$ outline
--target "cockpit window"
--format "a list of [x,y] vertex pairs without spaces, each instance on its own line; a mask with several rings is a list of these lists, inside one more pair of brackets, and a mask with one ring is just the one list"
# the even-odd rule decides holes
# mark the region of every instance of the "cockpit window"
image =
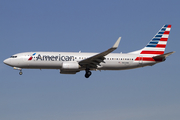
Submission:
[[11,58],[17,58],[17,56],[11,56]]

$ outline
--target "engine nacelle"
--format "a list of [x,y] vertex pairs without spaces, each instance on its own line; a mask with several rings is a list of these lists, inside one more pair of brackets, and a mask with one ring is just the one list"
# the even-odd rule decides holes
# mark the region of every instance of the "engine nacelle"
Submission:
[[78,63],[76,62],[63,62],[62,64],[62,68],[60,69],[65,70],[70,70],[74,71],[79,70],[79,66],[80,67]]

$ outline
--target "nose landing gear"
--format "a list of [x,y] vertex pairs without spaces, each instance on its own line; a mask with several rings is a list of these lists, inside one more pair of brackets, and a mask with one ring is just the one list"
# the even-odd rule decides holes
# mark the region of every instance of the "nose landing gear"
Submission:
[[86,69],[85,72],[86,70],[85,77],[88,78],[91,76],[92,72],[91,73],[90,69]]
[[22,75],[23,73],[21,68],[15,67],[13,68],[16,70],[20,70],[19,75]]
[[19,75],[22,75],[23,74],[22,70],[20,70]]

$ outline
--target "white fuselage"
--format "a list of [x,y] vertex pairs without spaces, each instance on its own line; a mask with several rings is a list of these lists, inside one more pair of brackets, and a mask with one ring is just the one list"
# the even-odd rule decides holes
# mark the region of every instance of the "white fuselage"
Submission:
[[[26,53],[21,53],[13,55],[14,57],[9,58],[5,60],[7,64],[13,67],[23,68],[32,69],[61,69],[64,62],[68,63],[75,62],[79,63],[78,62],[88,58],[92,56],[98,54],[96,53],[84,53],[66,52],[24,52]],[[111,53],[106,56],[104,62],[100,63],[97,68],[96,70],[120,70],[131,69],[146,66],[150,66],[155,64],[158,62],[152,61],[136,61],[134,60],[138,57],[142,57],[137,54],[129,54],[115,53]],[[86,69],[85,68],[81,68],[79,65],[79,71],[82,70]],[[32,56],[33,53],[36,53],[36,55]],[[32,57],[32,58],[30,61],[29,58]],[[91,69],[94,70],[96,69]]]

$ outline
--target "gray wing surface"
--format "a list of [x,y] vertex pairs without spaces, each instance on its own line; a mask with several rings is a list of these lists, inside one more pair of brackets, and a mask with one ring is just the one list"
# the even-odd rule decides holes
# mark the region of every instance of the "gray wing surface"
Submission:
[[152,57],[154,58],[152,59],[156,60],[167,59],[165,58],[172,54],[176,52],[174,51],[172,52],[167,53],[160,55]]
[[116,49],[117,49],[117,48],[119,45],[121,38],[120,36],[118,39],[113,46],[114,47],[112,47],[105,51],[100,53],[88,58],[81,61],[79,61],[79,65],[83,68],[97,68],[97,65],[99,65],[99,67],[101,62],[105,63],[104,60],[106,55],[107,55],[112,52]]

